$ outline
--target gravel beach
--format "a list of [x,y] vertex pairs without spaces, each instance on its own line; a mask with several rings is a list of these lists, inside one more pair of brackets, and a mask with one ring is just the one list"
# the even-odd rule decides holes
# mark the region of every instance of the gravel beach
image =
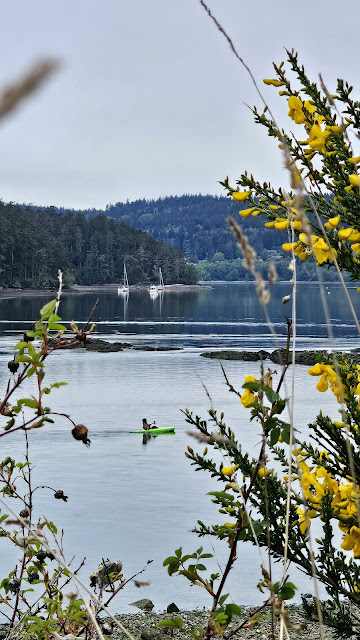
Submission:
[[[142,612],[130,614],[125,614],[116,616],[124,626],[137,640],[164,640],[172,638],[172,629],[157,627],[158,622],[175,617],[180,617],[183,621],[183,628],[173,630],[173,640],[189,639],[189,630],[206,628],[209,612],[203,609],[192,611],[181,611],[172,614],[164,613]],[[290,621],[294,625],[301,625],[301,631],[289,630],[289,636],[291,640],[296,639],[320,640],[319,624],[306,619],[301,605],[290,605],[288,609]],[[270,609],[260,614],[259,620],[250,628],[243,628],[234,634],[233,639],[266,640],[271,638],[271,620]],[[254,609],[247,607],[243,608],[244,617],[234,618],[229,630],[235,630],[244,620],[249,618]],[[126,637],[115,625],[110,636],[108,627],[104,627],[108,636],[113,639],[126,639]],[[324,626],[324,634],[325,640],[335,640],[339,637],[336,631]],[[279,624],[278,622],[274,637],[279,638]]]

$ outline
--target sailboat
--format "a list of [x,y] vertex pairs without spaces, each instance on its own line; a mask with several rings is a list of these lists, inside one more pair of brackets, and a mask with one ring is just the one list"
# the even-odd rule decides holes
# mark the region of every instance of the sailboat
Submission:
[[162,271],[160,267],[159,269],[159,284],[157,287],[158,292],[163,292],[165,289],[164,282],[162,274]]
[[123,269],[124,269],[123,274],[123,283],[122,285],[118,287],[118,294],[128,294],[129,292],[129,286],[127,272],[125,263],[124,262]]
[[165,289],[161,268],[159,268],[159,283],[158,285],[152,284],[150,285],[149,290],[150,296],[155,297],[160,293],[163,293]]

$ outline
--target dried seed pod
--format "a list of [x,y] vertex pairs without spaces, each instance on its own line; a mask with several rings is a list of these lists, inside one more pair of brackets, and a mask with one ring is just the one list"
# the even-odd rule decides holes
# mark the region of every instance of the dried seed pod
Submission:
[[85,425],[79,424],[72,429],[72,434],[74,438],[75,439],[83,442],[86,446],[90,446],[91,441],[90,440],[87,436],[88,436],[88,429]]
[[30,515],[28,509],[27,510],[26,508],[21,511],[20,510],[19,516],[24,519],[26,518]]
[[41,551],[36,554],[36,557],[39,563],[44,563],[47,556],[46,552],[42,551]]
[[16,373],[19,367],[19,363],[15,362],[14,358],[13,360],[9,361],[7,366],[11,373]]
[[89,577],[90,579],[90,585],[91,587],[95,587],[97,584],[98,580],[98,576],[97,572],[92,572]]
[[63,490],[57,490],[54,494],[54,498],[57,499],[61,499],[66,502],[67,502],[68,498],[68,496],[64,495],[64,494]]
[[13,594],[15,594],[19,591],[20,587],[20,581],[18,578],[14,577],[9,581],[8,585],[10,590]]
[[39,574],[36,572],[30,572],[28,575],[28,580],[30,584],[36,580],[39,580]]

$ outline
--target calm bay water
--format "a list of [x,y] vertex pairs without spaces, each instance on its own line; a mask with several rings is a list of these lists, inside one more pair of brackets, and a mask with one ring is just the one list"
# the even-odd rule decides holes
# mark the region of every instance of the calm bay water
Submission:
[[[248,412],[227,389],[218,362],[199,357],[205,349],[271,349],[285,342],[284,313],[291,314],[291,307],[282,305],[281,298],[291,291],[288,284],[275,285],[269,312],[278,337],[274,338],[265,322],[252,284],[217,284],[210,290],[177,294],[167,293],[151,301],[147,292],[131,292],[128,301],[113,294],[102,295],[95,314],[100,337],[132,343],[182,347],[181,351],[156,352],[130,351],[103,354],[79,351],[65,351],[48,359],[47,382],[66,380],[69,385],[53,392],[50,403],[55,411],[70,413],[73,419],[88,426],[92,443],[90,450],[73,440],[68,423],[62,418],[40,431],[30,432],[32,458],[36,463],[34,482],[60,488],[70,497],[68,503],[54,500],[48,492],[42,490],[38,515],[44,514],[65,530],[64,546],[67,557],[88,558],[83,577],[96,568],[102,557],[123,560],[126,577],[141,568],[150,559],[154,560],[143,576],[152,585],[139,591],[131,584],[119,596],[114,606],[115,611],[130,611],[129,603],[142,597],[150,597],[158,610],[173,601],[184,608],[208,605],[209,601],[201,589],[189,588],[184,578],[170,578],[162,566],[163,559],[181,545],[187,553],[201,545],[211,552],[210,540],[197,538],[190,530],[198,519],[208,522],[220,522],[222,518],[206,493],[220,486],[204,473],[195,473],[184,455],[188,442],[196,449],[195,441],[190,441],[182,409],[188,408],[205,418],[211,403],[204,389],[205,384],[214,407],[225,413],[225,419],[241,440],[244,448],[255,452],[260,438],[257,427],[248,421]],[[335,339],[329,342],[317,285],[299,285],[297,312],[298,348],[354,348],[360,346],[342,291],[337,285],[327,285],[327,296]],[[7,363],[18,332],[30,326],[45,298],[0,300],[0,374],[3,384],[7,378]],[[256,587],[260,576],[258,551],[249,545],[240,545],[237,568],[232,572],[229,589],[234,600],[245,605],[263,601]],[[296,369],[295,419],[297,428],[305,433],[325,399],[329,414],[337,417],[337,406],[332,397],[318,393],[305,367]],[[97,296],[84,294],[64,296],[60,313],[65,320],[85,321]],[[176,434],[153,438],[144,446],[141,436],[130,432],[140,427],[143,416],[161,426],[176,425]],[[247,374],[259,374],[258,363],[225,362],[229,380],[239,388]],[[2,456],[10,454],[20,460],[23,452],[23,438],[20,433],[1,439]],[[16,561],[4,540],[0,552],[2,573],[13,568]],[[310,590],[306,578],[297,574],[295,578],[299,590]],[[217,559],[222,563],[227,550],[216,544]],[[358,312],[360,295],[352,288],[351,295]]]

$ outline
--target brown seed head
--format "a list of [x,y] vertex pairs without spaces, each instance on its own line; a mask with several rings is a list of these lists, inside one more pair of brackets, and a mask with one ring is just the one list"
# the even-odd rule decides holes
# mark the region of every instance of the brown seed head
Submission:
[[88,429],[85,425],[79,424],[72,429],[72,434],[74,438],[75,439],[83,442],[86,446],[90,446],[91,441],[88,437]]

